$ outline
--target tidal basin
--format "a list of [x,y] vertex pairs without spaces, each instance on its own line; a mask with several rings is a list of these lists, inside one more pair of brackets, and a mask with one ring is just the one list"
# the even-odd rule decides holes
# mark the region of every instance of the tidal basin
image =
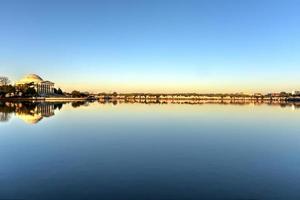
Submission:
[[182,104],[105,103],[96,101],[94,102],[0,102],[0,199],[128,199],[132,200],[149,199],[194,199],[235,199],[300,200],[300,106],[296,104],[202,104],[198,105]]

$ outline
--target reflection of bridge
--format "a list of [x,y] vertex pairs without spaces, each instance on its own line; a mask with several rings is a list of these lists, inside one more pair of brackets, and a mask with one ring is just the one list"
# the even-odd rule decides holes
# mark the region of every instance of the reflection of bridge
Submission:
[[259,105],[263,104],[273,106],[287,107],[291,107],[294,109],[299,109],[300,107],[300,102],[275,101],[261,101],[253,100],[237,99],[233,100],[219,99],[214,100],[214,99],[197,100],[181,99],[120,99],[114,98],[116,99],[99,99],[99,104],[112,103],[113,105],[122,104],[178,104],[199,105],[209,104],[230,105]]
[[97,97],[100,102],[113,102],[115,105],[115,102],[122,103],[122,102],[127,103],[154,103],[159,104],[161,103],[189,104],[218,103],[223,104],[245,104],[249,103],[262,104],[260,103],[270,104],[274,105],[275,104],[281,105],[282,104],[300,103],[300,96],[290,96],[273,94],[269,95],[253,94],[255,95],[239,94],[198,94],[194,93],[176,94],[151,94],[141,93],[123,94],[119,94],[116,93],[112,94],[99,94]]

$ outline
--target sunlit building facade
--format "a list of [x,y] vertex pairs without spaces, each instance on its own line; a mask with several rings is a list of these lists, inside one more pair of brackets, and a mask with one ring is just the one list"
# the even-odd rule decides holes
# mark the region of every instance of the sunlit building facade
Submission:
[[37,93],[41,95],[45,94],[45,95],[49,94],[53,94],[54,92],[54,83],[50,81],[46,81],[44,80],[39,76],[35,74],[29,74],[15,84],[19,86],[27,84],[32,84],[32,85],[37,92]]

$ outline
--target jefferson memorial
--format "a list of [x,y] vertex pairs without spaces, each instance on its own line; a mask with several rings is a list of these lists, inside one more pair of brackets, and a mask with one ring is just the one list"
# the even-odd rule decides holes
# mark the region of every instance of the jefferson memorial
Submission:
[[33,84],[34,89],[36,90],[38,94],[53,94],[54,92],[54,83],[50,81],[45,81],[39,76],[35,74],[31,74],[27,75],[19,81],[17,82],[16,83],[17,86],[28,84]]

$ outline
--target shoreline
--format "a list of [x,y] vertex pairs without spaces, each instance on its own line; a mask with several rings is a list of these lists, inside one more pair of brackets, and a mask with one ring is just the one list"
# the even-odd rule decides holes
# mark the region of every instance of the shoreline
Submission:
[[285,103],[291,103],[295,102],[296,103],[300,102],[300,97],[263,97],[265,96],[259,97],[251,96],[247,97],[241,96],[207,96],[203,95],[193,96],[182,96],[178,95],[174,96],[158,95],[123,95],[113,96],[109,95],[103,96],[93,96],[92,98],[88,97],[17,97],[13,97],[9,98],[5,97],[0,98],[0,101],[36,101],[55,102],[59,102],[84,101],[92,100],[103,101],[111,101],[134,102],[157,102],[176,101],[199,102],[209,101],[222,102],[263,102],[270,103],[268,102]]

